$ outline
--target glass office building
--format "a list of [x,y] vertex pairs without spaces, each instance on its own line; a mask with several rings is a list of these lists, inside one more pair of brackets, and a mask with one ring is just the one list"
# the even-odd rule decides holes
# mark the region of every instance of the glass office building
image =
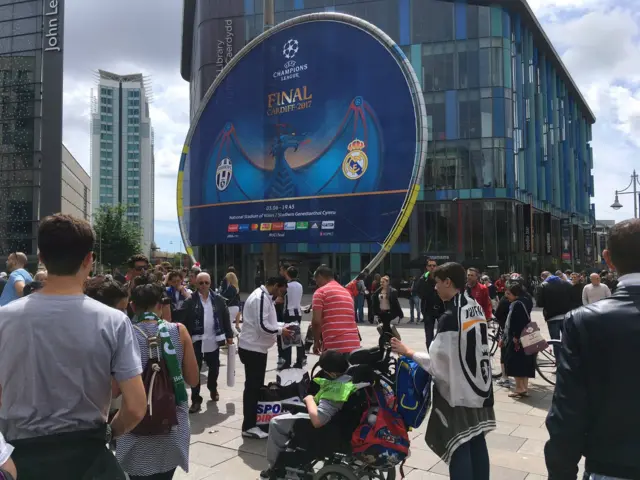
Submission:
[[[584,268],[593,261],[590,225],[594,222],[591,133],[594,116],[525,0],[477,4],[473,1],[416,0],[275,0],[277,23],[299,15],[324,11],[341,12],[361,17],[382,29],[399,44],[412,64],[422,84],[429,122],[429,153],[420,200],[404,233],[380,269],[396,276],[407,275],[408,268],[419,266],[427,255],[485,269],[493,267],[503,272],[511,269],[536,274],[543,268],[559,268],[568,265]],[[233,54],[263,30],[263,0],[186,0],[183,30],[182,75],[191,85],[191,110],[193,114],[221,67],[215,45],[233,31]],[[378,244],[281,244],[280,257],[306,262],[311,270],[316,263],[329,263],[346,276],[359,271],[380,248]],[[248,269],[260,256],[263,246],[257,245],[218,247],[219,262],[246,263]],[[210,263],[213,247],[199,249],[203,262]]]
[[61,209],[62,187],[62,90],[63,68],[63,0],[35,0],[31,1],[0,1],[0,258],[5,258],[10,252],[21,251],[27,254],[31,261],[36,261],[38,220]]

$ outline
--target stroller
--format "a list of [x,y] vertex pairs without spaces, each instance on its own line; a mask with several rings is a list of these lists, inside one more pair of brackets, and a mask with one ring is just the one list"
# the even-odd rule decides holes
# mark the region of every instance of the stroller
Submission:
[[[308,422],[296,422],[287,445],[287,449],[279,460],[286,473],[285,479],[314,480],[360,480],[364,479],[393,480],[397,477],[395,468],[383,469],[375,467],[355,458],[351,450],[351,437],[360,422],[362,415],[367,409],[367,398],[362,389],[354,393],[344,405],[341,411],[326,425],[320,429],[316,429]],[[396,361],[391,355],[390,347],[387,342],[383,348],[376,347],[354,351],[349,356],[350,367],[346,373],[352,377],[354,383],[367,383],[375,390],[393,393]],[[283,402],[282,408],[292,413],[306,413],[306,406],[302,404]],[[311,376],[324,376],[322,371],[316,373],[315,366]]]

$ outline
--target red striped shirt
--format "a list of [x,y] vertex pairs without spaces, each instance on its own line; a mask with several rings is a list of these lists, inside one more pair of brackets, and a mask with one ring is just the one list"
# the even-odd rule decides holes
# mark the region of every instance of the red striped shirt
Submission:
[[348,353],[360,348],[360,341],[359,332],[355,320],[354,301],[349,291],[335,281],[331,281],[316,290],[313,296],[313,311],[322,311],[322,338],[323,350],[335,350]]

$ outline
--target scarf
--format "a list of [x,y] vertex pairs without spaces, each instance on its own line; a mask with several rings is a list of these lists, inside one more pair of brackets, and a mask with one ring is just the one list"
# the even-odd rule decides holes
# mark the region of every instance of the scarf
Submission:
[[169,330],[165,321],[160,318],[153,312],[145,312],[134,319],[134,323],[138,323],[144,321],[153,320],[157,322],[158,328],[158,333],[162,346],[162,354],[172,380],[176,403],[177,404],[188,401],[186,387],[175,348],[173,344]]

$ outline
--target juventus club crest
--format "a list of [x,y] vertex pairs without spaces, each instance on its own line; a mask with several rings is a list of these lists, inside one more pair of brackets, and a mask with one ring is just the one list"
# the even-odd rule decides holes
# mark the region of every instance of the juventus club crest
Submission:
[[218,191],[224,191],[230,185],[233,173],[232,162],[228,157],[221,160],[216,170],[216,186]]

